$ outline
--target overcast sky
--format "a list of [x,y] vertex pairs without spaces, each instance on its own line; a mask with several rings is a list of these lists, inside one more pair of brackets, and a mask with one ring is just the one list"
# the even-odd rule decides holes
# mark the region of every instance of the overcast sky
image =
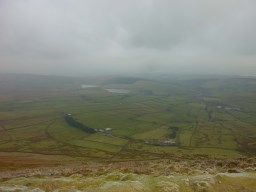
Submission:
[[0,0],[0,72],[6,72],[69,75],[80,74],[101,74],[157,72],[162,73],[197,73],[240,74],[256,74],[256,0],[251,0]]

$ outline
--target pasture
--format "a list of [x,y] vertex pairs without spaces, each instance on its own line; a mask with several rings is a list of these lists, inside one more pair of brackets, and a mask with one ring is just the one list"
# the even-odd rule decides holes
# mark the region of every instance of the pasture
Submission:
[[[0,152],[13,152],[32,153],[46,155],[63,155],[73,157],[82,157],[86,159],[111,160],[150,159],[169,158],[173,155],[203,155],[232,158],[247,155],[255,155],[256,147],[256,80],[244,78],[199,79],[165,81],[138,79],[131,81],[125,82],[117,78],[110,81],[98,80],[96,86],[84,86],[87,82],[69,80],[68,86],[60,80],[59,86],[51,87],[47,86],[40,90],[30,85],[22,89],[10,91],[2,87],[1,98],[8,98],[0,103]],[[64,120],[64,114],[71,114],[76,121],[97,130],[97,133],[91,134],[71,126]]]

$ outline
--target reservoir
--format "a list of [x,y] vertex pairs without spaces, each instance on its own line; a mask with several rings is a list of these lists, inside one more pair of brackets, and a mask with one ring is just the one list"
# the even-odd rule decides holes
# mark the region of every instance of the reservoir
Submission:
[[109,92],[113,93],[126,94],[130,93],[130,90],[124,89],[104,89],[107,90]]
[[85,89],[88,88],[99,87],[96,85],[81,85],[81,88]]

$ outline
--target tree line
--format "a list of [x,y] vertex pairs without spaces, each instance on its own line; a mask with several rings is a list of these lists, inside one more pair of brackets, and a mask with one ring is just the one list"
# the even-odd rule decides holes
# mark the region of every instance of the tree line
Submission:
[[64,117],[67,123],[71,126],[79,129],[86,132],[92,134],[97,132],[94,130],[94,129],[84,125],[84,124],[81,123],[77,121],[70,115],[65,115]]

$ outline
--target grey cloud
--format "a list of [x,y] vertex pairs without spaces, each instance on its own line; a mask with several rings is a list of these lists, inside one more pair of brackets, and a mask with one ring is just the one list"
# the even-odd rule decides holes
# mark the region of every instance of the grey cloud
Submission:
[[235,73],[256,73],[255,63],[256,59],[256,14],[254,10],[256,6],[256,1],[252,0],[189,0],[143,0],[139,1],[135,0],[128,1],[124,0],[75,0],[29,0],[25,1],[19,0],[0,0],[0,59],[1,71],[8,72],[57,73],[63,74],[74,73],[110,73],[156,71],[185,72],[199,72],[210,73],[214,72]]

